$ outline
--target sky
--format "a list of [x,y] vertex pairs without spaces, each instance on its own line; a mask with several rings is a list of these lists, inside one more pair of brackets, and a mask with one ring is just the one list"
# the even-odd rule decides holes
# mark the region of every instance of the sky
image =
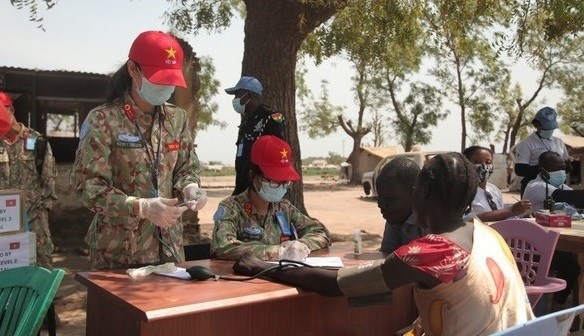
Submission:
[[[0,51],[0,65],[42,70],[57,70],[91,72],[108,74],[116,71],[126,60],[131,43],[138,34],[147,30],[159,30],[168,31],[169,27],[163,24],[162,16],[167,6],[166,1],[126,0],[86,0],[82,1],[62,0],[44,14],[44,32],[28,21],[28,10],[18,10],[7,1],[0,1],[0,29],[3,33]],[[235,19],[230,27],[220,33],[203,32],[197,36],[179,35],[191,44],[198,56],[212,57],[216,71],[215,75],[221,84],[219,93],[213,98],[220,108],[215,117],[229,124],[226,128],[211,127],[207,130],[198,132],[196,140],[199,159],[204,162],[215,161],[232,164],[235,157],[235,145],[239,116],[231,106],[232,96],[224,93],[223,88],[234,86],[241,74],[244,35],[242,19]],[[351,69],[347,62],[341,59],[332,59],[317,67],[308,61],[307,85],[318,95],[321,80],[326,79],[329,83],[329,92],[331,101],[346,108],[346,117],[353,117],[349,112],[356,110],[351,89]],[[326,157],[331,152],[347,157],[352,149],[352,139],[340,129],[336,133],[323,138],[311,139],[303,132],[299,133],[301,157]],[[460,150],[460,125],[459,114],[455,107],[451,107],[452,112],[434,128],[431,144],[422,146],[422,150]],[[533,92],[535,75],[525,64],[515,64],[512,70],[512,77],[521,84],[525,92]],[[536,106],[546,103],[552,106],[560,100],[556,91],[544,91]],[[398,145],[397,140],[389,139],[387,145]],[[365,142],[372,143],[371,138],[365,138]]]

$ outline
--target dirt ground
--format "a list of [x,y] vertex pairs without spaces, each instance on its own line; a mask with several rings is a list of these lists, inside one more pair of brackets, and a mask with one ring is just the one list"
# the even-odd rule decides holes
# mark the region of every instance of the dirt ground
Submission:
[[[93,214],[80,207],[76,197],[67,190],[67,182],[70,166],[60,166],[57,192],[59,197],[51,214],[51,230],[54,242],[58,249],[54,256],[55,267],[64,269],[67,273],[56,298],[55,305],[59,319],[57,334],[63,336],[85,335],[86,303],[86,289],[74,279],[75,272],[89,270],[88,257],[79,252],[86,247],[83,238]],[[329,178],[307,177],[305,181],[305,204],[310,215],[320,220],[328,227],[336,241],[350,239],[355,228],[363,230],[364,247],[379,247],[384,222],[373,199],[365,197],[361,187],[348,185],[344,182]],[[208,202],[205,208],[199,212],[200,227],[202,236],[209,236],[213,227],[212,217],[220,201],[231,194],[234,184],[234,177],[209,177],[202,179],[202,185],[208,193]],[[44,329],[40,335],[48,335]]]

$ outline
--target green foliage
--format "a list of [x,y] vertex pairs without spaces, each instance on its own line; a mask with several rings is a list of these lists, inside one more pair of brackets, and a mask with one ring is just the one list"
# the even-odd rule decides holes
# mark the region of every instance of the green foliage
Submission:
[[244,2],[240,0],[167,0],[170,6],[164,15],[164,21],[172,27],[182,32],[190,34],[197,34],[202,30],[207,30],[213,32],[218,32],[229,26],[233,17],[237,13],[244,15]]
[[346,161],[346,158],[342,156],[339,154],[332,152],[330,152],[328,153],[327,162],[330,164],[338,165]]
[[214,116],[218,110],[218,105],[212,98],[218,93],[220,82],[215,77],[215,69],[211,57],[201,57],[199,60],[201,68],[199,75],[201,83],[198,93],[197,93],[200,104],[200,111],[198,116],[197,129],[204,130],[211,125],[218,126],[222,129],[226,127],[226,123],[215,119]]
[[302,171],[303,176],[339,176],[340,172],[338,169],[328,168],[307,168]]
[[210,177],[217,176],[235,176],[235,168],[233,167],[224,167],[223,169],[218,171],[210,170],[202,170],[200,174],[202,176]]
[[[19,9],[27,9],[29,13],[29,21],[37,23],[37,27],[43,31],[45,31],[43,20],[43,15],[36,0],[10,0],[11,5]],[[45,10],[51,9],[57,2],[57,0],[39,0],[38,3],[44,3],[46,7]]]
[[297,114],[301,121],[299,129],[308,133],[309,137],[313,139],[319,137],[323,137],[334,132],[338,126],[337,115],[341,114],[344,108],[331,103],[328,92],[328,81],[325,80],[321,81],[321,97],[315,98],[313,93],[308,88],[305,81],[306,69],[302,67],[296,71],[296,84],[297,96],[301,107],[297,110]]

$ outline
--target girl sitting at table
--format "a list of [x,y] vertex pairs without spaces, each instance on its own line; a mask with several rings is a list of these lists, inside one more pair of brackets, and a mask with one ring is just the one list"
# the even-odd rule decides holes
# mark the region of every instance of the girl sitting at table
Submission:
[[[492,229],[478,221],[468,223],[463,220],[464,211],[470,206],[476,192],[478,178],[473,165],[459,153],[447,153],[438,155],[427,161],[418,176],[413,195],[413,210],[419,224],[426,228],[429,233],[397,249],[384,260],[371,261],[360,265],[333,270],[306,267],[288,268],[268,272],[266,276],[277,281],[331,296],[362,297],[386,293],[398,287],[413,283],[415,300],[420,315],[415,330],[430,335],[476,335],[489,334],[529,320],[534,317],[515,261],[502,237]],[[272,266],[250,255],[246,255],[236,262],[233,268],[237,274],[254,275]]]
[[521,200],[508,207],[504,206],[502,194],[498,187],[487,181],[493,172],[493,153],[490,149],[479,146],[472,146],[467,148],[463,151],[463,155],[474,165],[477,173],[477,191],[471,205],[470,212],[464,216],[466,221],[470,220],[476,216],[481,220],[487,222],[498,221],[517,216],[531,212],[531,202],[527,200]]

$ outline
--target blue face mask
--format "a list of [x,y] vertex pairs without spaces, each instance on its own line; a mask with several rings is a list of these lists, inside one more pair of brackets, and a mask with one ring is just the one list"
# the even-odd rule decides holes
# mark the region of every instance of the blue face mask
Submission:
[[170,85],[172,86],[154,84],[149,81],[142,75],[142,84],[138,92],[141,99],[154,106],[161,105],[168,100],[171,96],[175,89],[175,86]]
[[283,197],[286,194],[287,190],[286,186],[281,185],[276,188],[271,187],[269,182],[262,181],[262,185],[257,192],[261,198],[268,202],[279,202]]
[[241,103],[241,99],[247,95],[249,93],[245,93],[242,97],[237,98],[237,97],[232,100],[232,105],[235,111],[239,114],[244,114],[245,110],[245,106],[247,103],[247,102],[244,104]]
[[541,138],[550,139],[553,134],[554,130],[553,129],[551,130],[539,130],[539,133],[538,133]]
[[559,171],[555,171],[549,172],[549,184],[550,184],[555,187],[558,187],[563,184],[566,179],[566,174],[565,170],[557,170]]

